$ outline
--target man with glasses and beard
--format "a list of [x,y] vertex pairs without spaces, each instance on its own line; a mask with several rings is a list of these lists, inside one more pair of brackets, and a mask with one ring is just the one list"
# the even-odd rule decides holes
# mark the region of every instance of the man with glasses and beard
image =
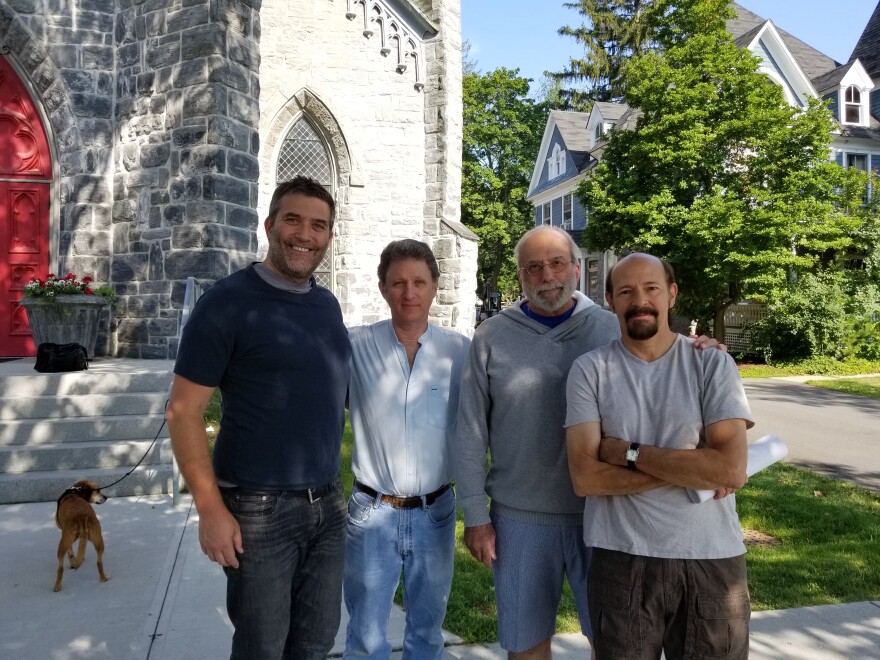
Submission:
[[[739,373],[730,355],[717,351],[693,351],[688,339],[671,331],[668,318],[678,291],[671,267],[656,257],[638,253],[625,257],[608,272],[605,297],[618,319],[622,338],[577,359],[568,377],[566,418],[569,464],[575,492],[587,496],[584,514],[584,541],[593,551],[589,582],[589,605],[597,657],[654,658],[664,653],[669,658],[717,657],[735,660],[748,658],[748,624],[750,610],[742,532],[731,493],[746,483],[747,429],[753,424]],[[692,504],[687,488],[716,490],[714,501]]]
[[[174,382],[167,414],[173,449],[199,513],[199,537],[202,551],[223,568],[227,579],[227,611],[234,626],[231,659],[318,660],[331,650],[340,620],[344,550],[347,515],[338,472],[351,347],[338,302],[328,290],[317,285],[312,275],[332,241],[335,203],[331,195],[315,180],[298,177],[277,187],[264,224],[270,245],[266,259],[218,281],[199,299],[184,330],[177,357]],[[202,417],[216,387],[222,394],[221,429],[211,458]]]
[[[574,493],[568,468],[564,431],[566,378],[573,362],[582,354],[619,338],[620,332],[615,316],[576,290],[580,271],[580,250],[566,231],[552,226],[539,226],[525,233],[514,250],[525,300],[482,323],[474,335],[463,376],[454,449],[457,500],[465,516],[465,541],[473,557],[494,570],[499,640],[511,658],[549,658],[563,582],[566,576],[572,586],[583,634],[591,636],[586,590],[589,552],[582,542],[584,499]],[[699,346],[715,346],[716,341],[700,339]]]

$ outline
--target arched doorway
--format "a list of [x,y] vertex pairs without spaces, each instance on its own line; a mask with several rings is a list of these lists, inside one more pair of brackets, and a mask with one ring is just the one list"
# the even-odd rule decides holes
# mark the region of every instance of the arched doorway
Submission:
[[0,302],[4,307],[0,329],[0,356],[26,356],[36,354],[24,311],[18,304],[24,287],[32,278],[45,277],[49,269],[49,188],[52,176],[51,158],[46,133],[30,95],[7,59],[0,55],[0,164]]

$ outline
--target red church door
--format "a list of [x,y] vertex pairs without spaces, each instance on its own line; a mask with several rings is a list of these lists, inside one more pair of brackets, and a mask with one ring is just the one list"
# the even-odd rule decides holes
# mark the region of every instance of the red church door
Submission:
[[49,187],[52,175],[49,147],[44,128],[30,96],[10,64],[0,55],[0,306],[0,356],[26,356],[35,354],[25,311],[18,304],[24,287],[32,278],[45,277],[49,268]]

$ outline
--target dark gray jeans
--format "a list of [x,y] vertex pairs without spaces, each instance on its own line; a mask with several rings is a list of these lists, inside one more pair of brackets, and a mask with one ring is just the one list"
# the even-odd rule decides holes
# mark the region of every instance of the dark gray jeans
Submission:
[[662,650],[668,660],[707,660],[711,659],[744,660],[748,659],[750,604],[746,576],[745,555],[721,559],[673,559],[646,557],[594,547],[588,584],[590,617],[592,625],[594,647],[599,660],[659,660]]
[[224,568],[227,578],[227,611],[235,629],[232,645],[231,660],[316,660],[324,658],[332,648],[340,622],[342,581],[347,515],[342,488],[338,480],[333,491],[313,503],[306,497],[285,494],[279,495],[235,489],[223,492],[224,500],[241,527],[244,552],[238,556],[239,569]]

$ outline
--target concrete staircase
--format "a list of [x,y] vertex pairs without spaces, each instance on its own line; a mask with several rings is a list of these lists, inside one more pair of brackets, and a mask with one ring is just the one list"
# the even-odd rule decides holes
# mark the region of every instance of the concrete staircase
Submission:
[[59,374],[41,374],[33,370],[33,359],[24,359],[0,364],[0,504],[54,500],[78,479],[90,479],[102,486],[110,484],[127,473],[147,451],[158,432],[158,438],[138,468],[118,484],[104,491],[109,496],[170,493],[172,483],[172,457],[167,425],[163,427],[164,409],[172,377],[173,362],[162,360],[133,360],[105,358],[91,361],[89,370]]

